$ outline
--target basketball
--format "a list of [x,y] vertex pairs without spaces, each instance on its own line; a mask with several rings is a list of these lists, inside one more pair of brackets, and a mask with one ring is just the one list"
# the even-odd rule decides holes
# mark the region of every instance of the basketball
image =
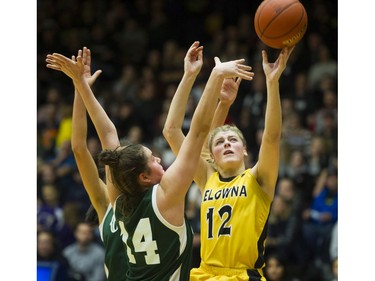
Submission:
[[297,0],[264,0],[259,6],[255,14],[254,21],[254,25],[256,33],[260,40],[266,45],[272,48],[278,49],[295,45],[302,39],[306,31],[308,23],[308,19],[306,11],[302,3]]

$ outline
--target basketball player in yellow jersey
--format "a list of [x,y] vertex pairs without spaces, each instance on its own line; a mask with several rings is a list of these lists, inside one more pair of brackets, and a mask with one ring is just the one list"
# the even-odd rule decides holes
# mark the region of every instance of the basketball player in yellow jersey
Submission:
[[[265,116],[264,130],[257,163],[251,168],[245,169],[245,158],[247,151],[245,140],[241,131],[236,126],[226,125],[215,128],[211,133],[208,140],[208,148],[213,161],[211,165],[202,157],[194,179],[202,192],[201,215],[201,263],[199,268],[192,268],[190,275],[190,281],[217,280],[229,281],[242,280],[266,280],[263,275],[263,268],[265,264],[263,255],[267,232],[267,221],[274,194],[278,173],[279,157],[279,146],[281,134],[281,108],[279,90],[279,80],[294,47],[282,49],[277,60],[273,63],[268,62],[267,53],[262,50],[263,68],[266,79],[267,93],[267,102]],[[234,100],[231,96],[236,96],[239,84],[238,80],[232,80],[232,88],[224,87],[226,82],[223,83],[221,98],[217,106],[216,113],[212,127],[224,121],[230,106]],[[179,119],[169,115],[163,132],[173,151],[177,155],[181,143],[184,137],[181,130],[177,130]],[[180,110],[184,106],[179,104]],[[178,112],[170,109],[172,113]]]

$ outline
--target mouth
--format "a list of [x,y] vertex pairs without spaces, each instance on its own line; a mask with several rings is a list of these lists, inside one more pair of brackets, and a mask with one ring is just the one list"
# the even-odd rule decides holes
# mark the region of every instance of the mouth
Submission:
[[227,155],[234,154],[234,152],[230,150],[225,150],[227,151],[224,151],[223,155]]

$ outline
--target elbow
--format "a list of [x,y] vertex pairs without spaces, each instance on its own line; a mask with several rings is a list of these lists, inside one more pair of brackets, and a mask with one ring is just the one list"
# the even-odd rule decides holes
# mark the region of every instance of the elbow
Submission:
[[[205,124],[200,124],[198,129],[195,133],[197,138],[201,138],[205,139],[209,133],[210,131],[211,124],[207,123],[203,123]],[[193,126],[190,127],[193,128]]]
[[162,131],[163,136],[167,139],[170,137],[170,130],[168,128],[164,127]]
[[72,150],[74,154],[75,155],[79,155],[83,153],[83,152],[87,150],[87,147],[85,143],[81,142],[76,142],[72,141],[71,146]]
[[179,129],[168,127],[164,127],[162,133],[164,137],[167,141],[172,139],[174,135],[176,135],[178,131],[181,131],[181,129]]

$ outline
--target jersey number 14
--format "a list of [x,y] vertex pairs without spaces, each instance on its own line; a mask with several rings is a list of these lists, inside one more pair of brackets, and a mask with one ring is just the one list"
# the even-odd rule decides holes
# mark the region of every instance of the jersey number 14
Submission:
[[[157,244],[155,240],[153,240],[151,226],[149,218],[142,218],[138,223],[133,235],[132,240],[135,252],[145,252],[145,262],[147,265],[158,264],[160,263],[160,256],[156,252],[158,249]],[[136,262],[135,257],[132,253],[132,249],[128,246],[127,241],[129,236],[126,230],[122,221],[119,222],[123,242],[125,243],[127,250],[127,254],[130,262],[135,264]]]

